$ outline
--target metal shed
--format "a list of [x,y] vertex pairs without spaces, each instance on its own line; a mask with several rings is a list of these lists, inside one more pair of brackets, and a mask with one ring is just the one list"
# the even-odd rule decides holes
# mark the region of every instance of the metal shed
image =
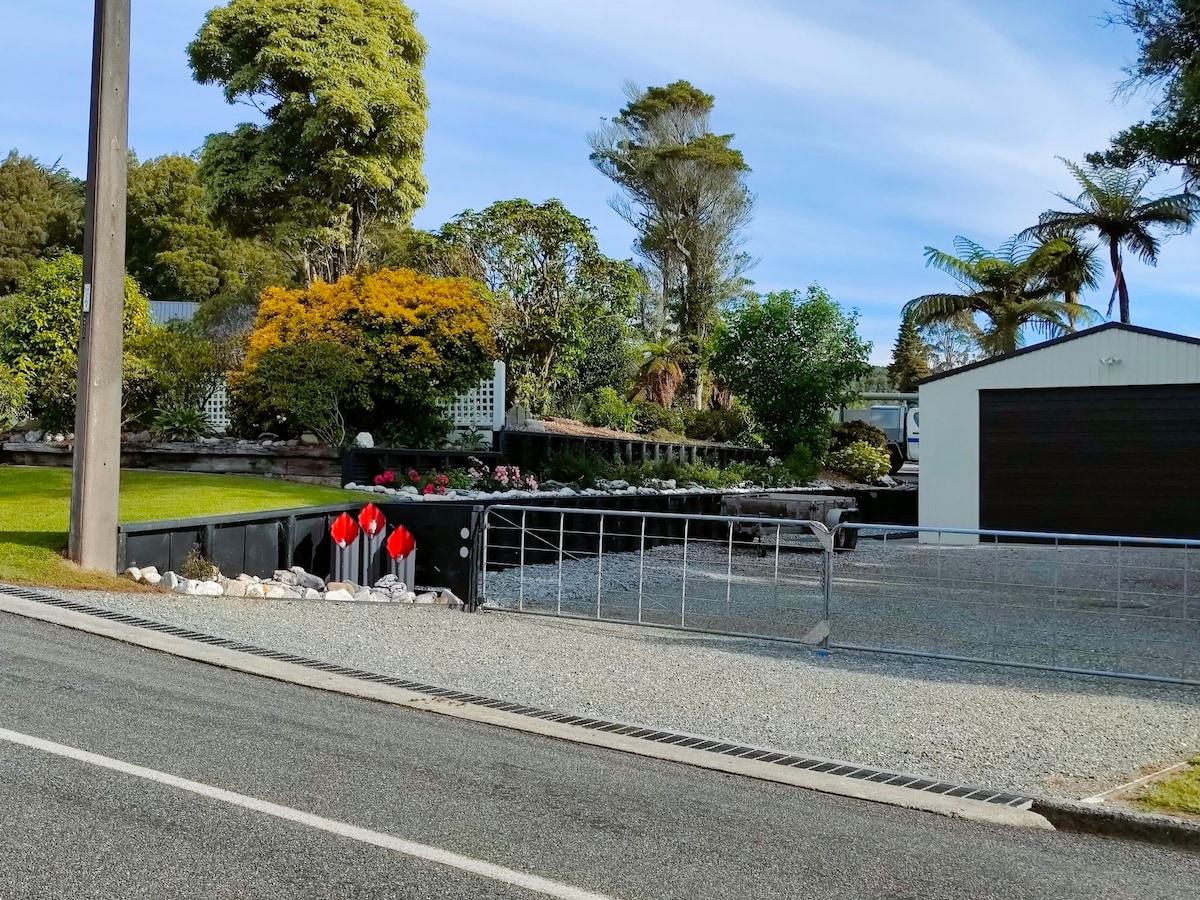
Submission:
[[1110,323],[934,376],[920,384],[921,432],[920,525],[930,527],[1166,537],[1200,537],[1200,339],[1115,323]]

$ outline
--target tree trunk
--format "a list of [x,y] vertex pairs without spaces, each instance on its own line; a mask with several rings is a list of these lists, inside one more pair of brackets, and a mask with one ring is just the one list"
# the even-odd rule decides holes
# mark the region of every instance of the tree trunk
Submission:
[[1123,271],[1123,267],[1119,247],[1119,243],[1115,240],[1110,240],[1110,257],[1115,279],[1115,286],[1118,292],[1119,300],[1120,321],[1125,324],[1131,324],[1129,295]]

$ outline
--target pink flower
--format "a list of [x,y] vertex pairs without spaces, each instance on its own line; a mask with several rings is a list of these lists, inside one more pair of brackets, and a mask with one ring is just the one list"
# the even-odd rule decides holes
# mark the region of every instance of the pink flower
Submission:
[[423,490],[423,495],[429,495],[434,493],[434,485],[430,484],[425,486]]
[[410,480],[415,484],[419,483],[420,479],[419,474],[416,469],[410,469],[407,474]]
[[437,484],[443,487],[449,484],[449,477],[445,474],[439,474],[437,477]]
[[393,483],[395,479],[395,474],[391,470],[387,470],[383,475],[383,479],[385,483]]

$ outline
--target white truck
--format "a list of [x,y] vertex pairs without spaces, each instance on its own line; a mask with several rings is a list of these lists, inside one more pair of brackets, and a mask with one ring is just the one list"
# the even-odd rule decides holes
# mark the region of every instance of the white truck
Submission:
[[863,395],[863,399],[873,404],[865,409],[851,409],[844,406],[840,408],[836,418],[836,422],[863,421],[880,429],[887,435],[892,474],[897,473],[905,462],[919,462],[919,411],[917,394],[869,393]]

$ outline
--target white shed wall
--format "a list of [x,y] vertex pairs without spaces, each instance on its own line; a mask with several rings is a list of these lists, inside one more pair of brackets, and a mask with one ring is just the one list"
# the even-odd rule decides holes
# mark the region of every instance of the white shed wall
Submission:
[[[921,433],[919,520],[921,527],[979,529],[979,390],[1200,383],[1200,345],[1118,329],[1109,329],[952,376],[920,386]],[[1104,364],[1107,358],[1120,359],[1120,363]]]

